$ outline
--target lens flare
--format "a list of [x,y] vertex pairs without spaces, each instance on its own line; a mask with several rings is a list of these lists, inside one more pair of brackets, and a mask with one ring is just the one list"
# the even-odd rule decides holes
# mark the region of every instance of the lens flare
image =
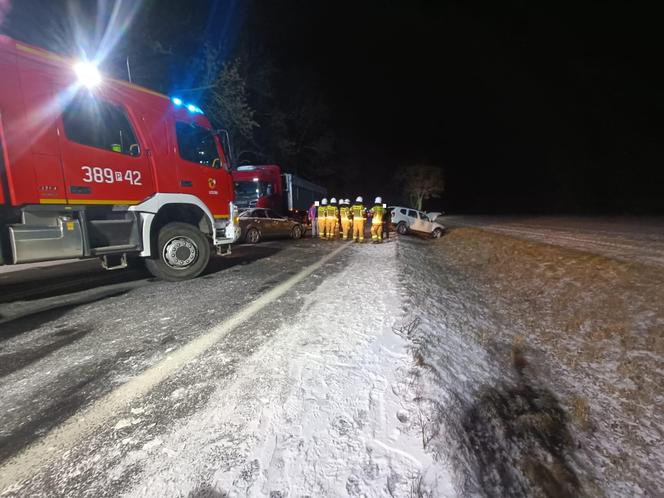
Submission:
[[95,65],[90,63],[84,62],[80,62],[74,65],[74,70],[78,78],[80,83],[88,88],[93,88],[97,86],[101,83],[101,75]]

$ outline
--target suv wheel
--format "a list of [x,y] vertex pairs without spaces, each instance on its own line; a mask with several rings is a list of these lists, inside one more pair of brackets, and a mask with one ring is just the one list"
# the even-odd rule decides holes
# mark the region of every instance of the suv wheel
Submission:
[[189,224],[178,222],[173,222],[166,225],[160,229],[157,239],[157,246],[154,256],[145,260],[146,267],[151,274],[160,279],[168,281],[181,281],[196,277],[207,267],[210,257],[210,245],[205,235],[197,228]]
[[435,239],[437,239],[441,237],[443,232],[442,231],[440,228],[436,228],[432,233],[432,237]]
[[408,229],[408,228],[405,222],[402,221],[398,223],[396,229],[397,233],[401,235],[405,235],[407,233]]

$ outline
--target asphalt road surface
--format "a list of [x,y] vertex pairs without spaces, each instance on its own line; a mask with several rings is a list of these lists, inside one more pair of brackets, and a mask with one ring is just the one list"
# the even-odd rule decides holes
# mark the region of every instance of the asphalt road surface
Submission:
[[[23,449],[129,380],[220,324],[306,268],[318,263],[331,251],[331,244],[303,240],[270,242],[255,246],[237,246],[231,256],[215,258],[204,275],[192,281],[174,284],[157,281],[140,268],[109,272],[102,270],[96,260],[40,266],[0,274],[0,389],[2,400],[0,432],[0,462],[5,463]],[[248,354],[261,340],[252,336],[251,318],[249,314],[242,330],[236,330],[232,349]],[[208,393],[201,392],[175,415],[180,418],[204,401]],[[286,317],[299,313],[296,299],[280,306],[279,315]],[[0,473],[0,490],[6,486],[11,477],[4,467]],[[93,432],[110,413],[102,413],[98,424],[89,424]],[[153,388],[157,380],[145,381],[145,389]],[[307,282],[293,282],[305,287],[318,281],[314,279]],[[106,406],[110,411],[118,407],[119,401]],[[200,344],[192,356],[205,349]],[[68,438],[63,448],[76,442]]]

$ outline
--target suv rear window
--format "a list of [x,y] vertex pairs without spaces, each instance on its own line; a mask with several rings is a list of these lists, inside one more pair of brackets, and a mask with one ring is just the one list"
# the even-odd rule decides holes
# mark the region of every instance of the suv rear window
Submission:
[[210,130],[193,123],[180,122],[176,122],[176,131],[179,154],[182,159],[208,167],[220,168],[221,165],[218,152],[214,138]]
[[408,216],[410,217],[417,218],[417,212],[413,210],[409,210],[408,212]]
[[140,153],[135,133],[124,110],[118,105],[96,98],[89,94],[79,93],[66,107],[62,116],[65,134],[69,140],[84,145],[129,155],[136,155]]

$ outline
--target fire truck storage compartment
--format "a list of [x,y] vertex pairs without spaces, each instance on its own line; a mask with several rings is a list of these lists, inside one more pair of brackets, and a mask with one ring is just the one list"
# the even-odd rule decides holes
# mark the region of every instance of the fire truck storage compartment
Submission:
[[141,246],[139,234],[139,218],[136,212],[130,211],[116,211],[106,208],[88,208],[84,214],[91,255],[107,254],[115,252],[141,250]]
[[22,223],[9,226],[9,233],[12,249],[14,264],[40,261],[83,257],[83,236],[80,221],[65,214],[46,211],[22,211]]
[[34,206],[22,211],[22,223],[8,226],[14,264],[49,260],[66,259],[138,251],[142,249],[139,233],[139,217],[137,213],[128,211],[115,211],[105,207],[101,208],[75,209],[68,211],[47,209]]

